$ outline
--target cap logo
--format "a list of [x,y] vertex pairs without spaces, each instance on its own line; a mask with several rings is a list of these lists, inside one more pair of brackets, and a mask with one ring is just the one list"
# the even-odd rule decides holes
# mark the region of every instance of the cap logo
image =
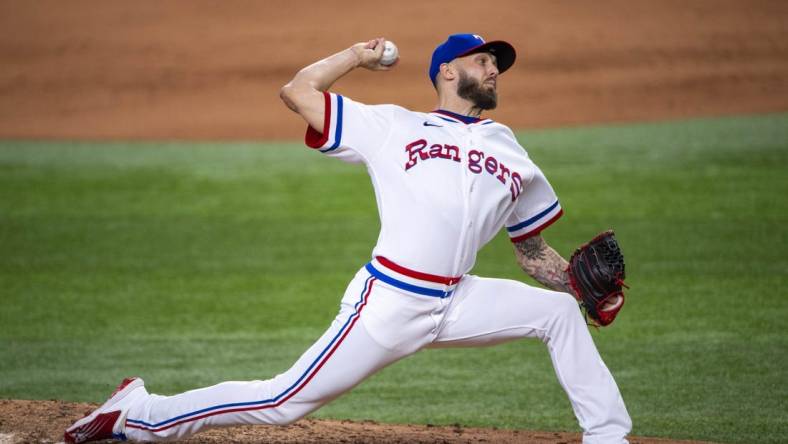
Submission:
[[480,41],[481,43],[485,43],[485,41],[481,36],[474,34],[473,33],[473,37]]

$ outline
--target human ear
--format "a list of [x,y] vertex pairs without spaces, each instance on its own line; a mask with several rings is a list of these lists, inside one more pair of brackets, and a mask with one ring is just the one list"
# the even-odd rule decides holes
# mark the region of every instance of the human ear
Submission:
[[453,65],[449,63],[445,63],[440,65],[440,73],[443,78],[448,81],[454,80],[457,75],[457,71]]

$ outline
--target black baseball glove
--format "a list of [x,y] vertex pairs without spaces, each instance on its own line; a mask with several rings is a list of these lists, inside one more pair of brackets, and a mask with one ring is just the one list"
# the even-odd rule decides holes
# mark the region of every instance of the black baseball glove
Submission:
[[575,290],[578,299],[585,310],[587,318],[590,318],[595,325],[606,326],[613,322],[624,303],[623,287],[628,288],[624,282],[625,276],[625,269],[624,258],[612,229],[600,234],[590,241],[580,247],[574,252],[569,261],[568,273],[571,287]]

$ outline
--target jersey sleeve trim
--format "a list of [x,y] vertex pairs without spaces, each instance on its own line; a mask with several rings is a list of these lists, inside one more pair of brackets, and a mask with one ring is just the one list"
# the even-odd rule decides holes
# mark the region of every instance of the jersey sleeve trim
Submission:
[[563,215],[563,211],[558,201],[556,201],[546,209],[532,217],[515,225],[506,227],[509,235],[512,242],[518,242],[533,236],[539,233],[559,219]]
[[324,96],[324,116],[323,133],[316,131],[312,126],[308,126],[305,136],[305,144],[312,148],[318,149],[324,153],[332,151],[339,147],[341,143],[342,131],[343,105],[343,96],[327,92],[323,92]]

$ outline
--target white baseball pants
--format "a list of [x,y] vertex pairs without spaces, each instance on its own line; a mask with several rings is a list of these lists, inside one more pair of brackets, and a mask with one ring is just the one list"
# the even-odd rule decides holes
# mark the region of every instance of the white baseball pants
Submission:
[[568,294],[531,287],[517,281],[464,276],[449,297],[431,297],[396,288],[370,272],[369,268],[362,268],[349,285],[342,300],[339,313],[325,333],[285,372],[265,381],[228,382],[172,396],[149,395],[129,409],[124,432],[131,441],[157,441],[181,439],[211,427],[251,424],[285,425],[296,421],[347,391],[380,369],[425,347],[467,347],[486,346],[526,337],[538,338],[547,345],[558,380],[566,392],[584,434],[583,442],[587,444],[626,443],[625,437],[631,428],[631,421],[614,379],[599,355],[575,300]]

